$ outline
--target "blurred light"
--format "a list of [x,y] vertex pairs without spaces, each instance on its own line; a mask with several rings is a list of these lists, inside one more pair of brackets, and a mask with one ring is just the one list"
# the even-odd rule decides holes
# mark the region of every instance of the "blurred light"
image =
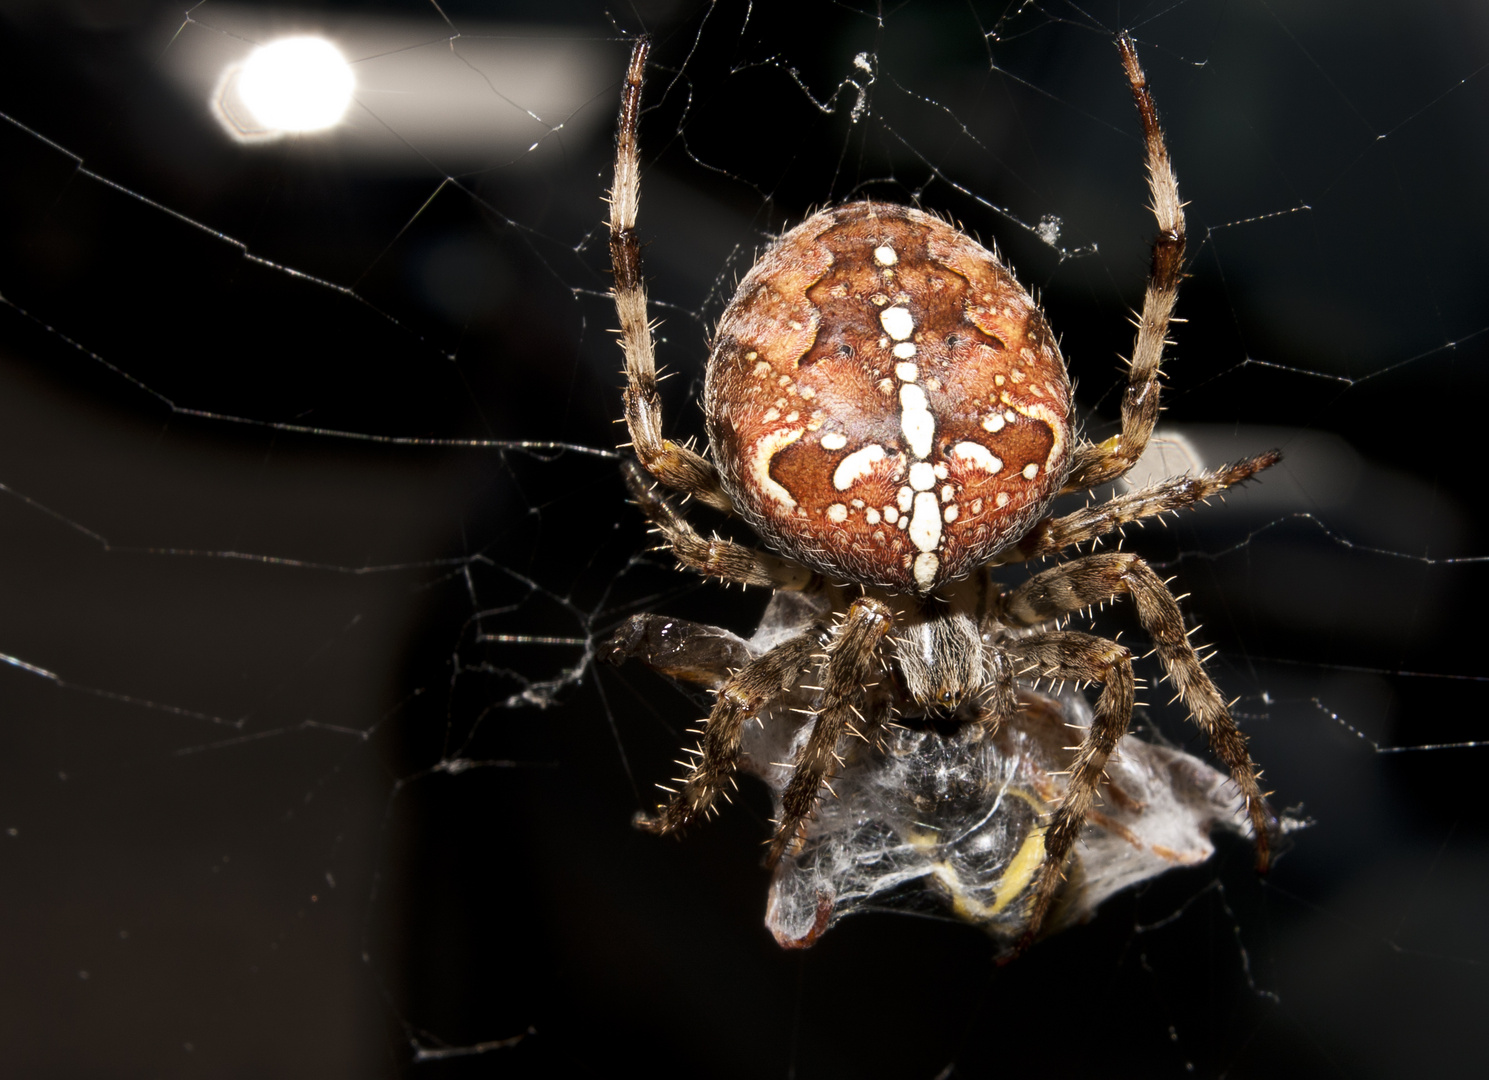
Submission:
[[[309,132],[325,130],[341,121],[350,103],[355,81],[348,62],[331,42],[319,36],[287,37],[257,48],[237,70],[229,69],[222,88],[233,92],[264,133],[274,132]],[[234,125],[246,133],[252,129],[240,123]]]
[[317,131],[333,126],[345,115],[354,87],[354,78],[347,62],[335,46],[324,38],[306,36],[283,39],[260,47],[249,56],[239,76],[239,92],[255,117],[267,127],[288,131]]
[[[431,168],[449,173],[495,167],[559,165],[573,147],[605,132],[614,121],[613,86],[622,58],[612,43],[593,38],[575,38],[562,27],[462,20],[458,35],[427,7],[406,18],[342,14],[313,15],[298,9],[214,0],[209,21],[171,22],[171,43],[160,66],[190,100],[210,102],[214,118],[231,138],[241,143],[283,143],[291,133],[311,130],[308,124],[253,101],[251,66],[259,62],[258,42],[277,44],[312,38],[329,39],[355,70],[355,88],[347,74],[346,96],[354,93],[357,106],[317,137],[291,140],[287,149],[315,150],[332,141],[338,159],[366,167],[427,173]],[[274,93],[297,107],[319,92],[315,83],[290,75],[297,90],[284,91],[282,81]]]

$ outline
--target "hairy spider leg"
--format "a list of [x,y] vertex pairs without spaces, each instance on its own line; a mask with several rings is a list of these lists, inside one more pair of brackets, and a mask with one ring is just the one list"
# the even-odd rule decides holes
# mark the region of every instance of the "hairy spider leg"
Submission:
[[682,565],[703,575],[742,585],[792,589],[801,589],[811,581],[813,573],[798,564],[719,537],[703,538],[677,509],[649,481],[636,462],[627,460],[622,466],[623,475],[633,499],[664,538]]
[[893,625],[893,617],[886,603],[863,596],[852,603],[822,657],[823,684],[810,735],[797,754],[792,777],[783,794],[781,817],[767,857],[767,865],[775,865],[784,853],[799,842],[803,824],[814,812],[840,739],[854,717],[862,718],[856,707],[875,670],[881,666],[880,644]]
[[1053,555],[1067,547],[1086,543],[1144,519],[1190,507],[1246,480],[1281,460],[1281,452],[1273,450],[1209,471],[1167,479],[1138,490],[1128,492],[1059,517],[1050,516],[1035,524],[1018,543],[999,555],[993,562],[1004,564]]
[[678,830],[709,811],[723,788],[734,777],[743,724],[784,694],[793,690],[809,667],[825,633],[825,627],[815,627],[765,652],[744,666],[722,686],[704,729],[699,759],[668,802],[658,807],[656,815],[638,814],[633,821],[638,827],[660,835]]
[[1009,648],[1016,659],[1026,662],[1036,676],[1103,684],[1103,689],[1095,705],[1093,722],[1070,767],[1065,795],[1044,832],[1045,857],[1036,879],[1025,929],[1010,958],[1024,951],[1037,935],[1063,877],[1064,865],[1093,804],[1108,757],[1127,730],[1134,705],[1135,686],[1130,650],[1111,641],[1089,634],[1066,631],[1053,631],[1014,641]]
[[1148,181],[1158,233],[1153,242],[1150,271],[1129,366],[1129,377],[1121,408],[1121,433],[1097,445],[1083,440],[1075,449],[1064,492],[1076,491],[1116,479],[1133,467],[1145,449],[1161,409],[1161,362],[1183,272],[1186,239],[1184,214],[1176,179],[1156,109],[1131,36],[1124,32],[1119,36],[1117,44],[1141,120],[1146,144]]
[[625,417],[633,446],[643,466],[663,483],[727,513],[733,511],[732,503],[720,484],[717,470],[706,457],[664,438],[654,343],[641,267],[641,247],[636,231],[639,202],[639,157],[637,140],[645,66],[651,43],[646,36],[637,39],[629,63],[619,116],[614,183],[609,195],[610,252],[614,279],[613,294],[621,329],[620,342],[624,352],[627,385],[624,396]]
[[[1205,733],[1211,748],[1227,768],[1245,804],[1253,829],[1258,871],[1265,872],[1269,865],[1270,837],[1277,824],[1258,782],[1260,772],[1251,758],[1245,740],[1184,629],[1182,613],[1165,584],[1145,561],[1131,553],[1113,552],[1087,556],[1037,574],[1005,598],[1005,620],[1012,626],[1035,626],[1123,595],[1132,597],[1139,622],[1153,642],[1155,652],[1195,724]],[[1072,776],[1067,803],[1077,794],[1078,776]],[[1099,738],[1094,724],[1088,743]],[[1099,770],[1089,783],[1099,782]],[[1057,853],[1051,848],[1051,861]]]

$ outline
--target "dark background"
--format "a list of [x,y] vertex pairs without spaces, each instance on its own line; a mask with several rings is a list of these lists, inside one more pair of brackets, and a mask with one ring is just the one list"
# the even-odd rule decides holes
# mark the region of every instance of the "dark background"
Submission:
[[[1393,1076],[1464,1071],[1486,1006],[1484,746],[1408,749],[1482,740],[1484,562],[1477,419],[1485,389],[1489,14],[1470,0],[1409,12],[1396,4],[987,5],[497,5],[325,4],[299,21],[333,31],[372,14],[402,18],[410,48],[510,20],[591,46],[608,67],[600,90],[570,116],[544,116],[521,153],[367,157],[337,138],[236,146],[169,74],[182,53],[226,42],[215,4],[0,2],[0,613],[0,683],[0,1055],[19,1076],[610,1075],[623,1064],[701,1076],[1291,1076]],[[1111,421],[1151,234],[1138,130],[1111,38],[1132,28],[1166,125],[1189,215],[1192,265],[1169,371],[1168,418],[1222,458],[1279,444],[1289,458],[1263,486],[1132,542],[1179,581],[1279,801],[1315,821],[1262,883],[1233,839],[1205,867],[1168,876],[999,970],[982,935],[960,924],[872,914],[845,921],[808,953],[783,954],[763,930],[762,793],[677,845],[629,830],[704,704],[641,670],[592,666],[590,647],[631,611],[658,610],[749,628],[764,599],[697,585],[655,556],[606,456],[510,448],[524,438],[606,451],[622,439],[602,203],[627,34],[657,35],[643,127],[643,232],[673,431],[693,434],[707,331],[761,243],[817,206],[864,195],[921,202],[998,245],[1047,306],[1096,435]],[[1153,710],[1170,737],[1192,741],[1180,715]],[[1056,215],[1061,253],[1032,230]]]

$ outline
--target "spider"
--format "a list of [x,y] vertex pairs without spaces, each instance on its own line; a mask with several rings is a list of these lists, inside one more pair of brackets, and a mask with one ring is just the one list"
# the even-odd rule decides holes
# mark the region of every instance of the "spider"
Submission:
[[[734,778],[745,723],[792,726],[794,753],[766,862],[797,852],[833,771],[858,736],[870,750],[886,724],[918,722],[995,732],[1018,711],[1021,680],[1048,678],[1102,686],[1060,800],[1042,834],[1043,857],[1030,889],[1021,952],[1039,932],[1100,786],[1106,761],[1131,721],[1135,686],[1132,652],[1112,640],[1063,628],[1071,616],[1126,595],[1183,703],[1240,790],[1263,872],[1275,823],[1242,735],[1185,631],[1180,608],[1164,582],[1140,556],[1120,551],[1078,555],[1009,586],[994,580],[996,568],[1060,553],[1149,517],[1190,507],[1278,462],[1276,451],[1121,494],[1062,516],[1049,513],[1055,497],[1119,480],[1143,454],[1160,411],[1160,365],[1184,265],[1185,218],[1164,135],[1133,41],[1124,32],[1116,42],[1144,133],[1151,204],[1158,226],[1121,409],[1120,434],[1091,443],[1074,429],[1070,381],[1056,340],[1037,304],[997,256],[937,216],[906,206],[863,200],[819,211],[775,241],[747,272],[717,325],[702,395],[710,450],[706,455],[665,438],[636,224],[639,199],[638,125],[649,40],[634,44],[622,96],[609,222],[615,300],[625,361],[624,413],[636,459],[626,469],[629,491],[684,568],[725,582],[776,589],[774,624],[788,629],[748,643],[722,630],[653,617],[634,618],[612,643],[614,660],[636,655],[653,668],[717,686],[717,698],[677,788],[639,827],[669,834],[710,813]],[[749,524],[770,551],[699,533],[647,474],[663,486]]]

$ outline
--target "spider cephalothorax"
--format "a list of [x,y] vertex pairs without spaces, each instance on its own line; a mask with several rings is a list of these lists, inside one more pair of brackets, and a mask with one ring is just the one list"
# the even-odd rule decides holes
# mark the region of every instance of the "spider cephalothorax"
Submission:
[[[994,254],[930,213],[863,201],[821,211],[777,240],[746,275],[720,321],[705,383],[709,457],[665,439],[635,224],[639,199],[637,133],[647,40],[634,47],[622,102],[610,222],[616,301],[626,359],[625,417],[639,462],[626,472],[631,492],[685,567],[727,581],[778,589],[776,629],[748,643],[723,630],[639,616],[615,639],[614,652],[718,689],[695,762],[645,828],[668,833],[707,813],[734,776],[744,723],[791,725],[794,761],[768,857],[774,862],[800,842],[833,768],[854,735],[868,748],[891,718],[930,717],[993,732],[1020,709],[1019,680],[1029,677],[1097,683],[1103,688],[1055,812],[1042,835],[1043,863],[1032,877],[1023,945],[1039,931],[1101,782],[1104,764],[1132,718],[1135,681],[1130,650],[1102,637],[1061,629],[1067,615],[1128,595],[1161,663],[1244,799],[1263,869],[1274,824],[1243,738],[1189,640],[1177,603],[1153,570],[1135,554],[1112,552],[1073,558],[1007,587],[992,578],[991,568],[1055,554],[1141,519],[1192,505],[1276,463],[1275,452],[1140,489],[1059,517],[1047,513],[1055,496],[1116,480],[1143,454],[1159,412],[1159,368],[1183,266],[1184,218],[1167,149],[1133,42],[1124,35],[1117,42],[1143,127],[1158,236],[1129,370],[1120,434],[1096,444],[1073,432],[1069,378],[1043,313]],[[751,525],[774,553],[700,535],[641,470],[667,486]]]

